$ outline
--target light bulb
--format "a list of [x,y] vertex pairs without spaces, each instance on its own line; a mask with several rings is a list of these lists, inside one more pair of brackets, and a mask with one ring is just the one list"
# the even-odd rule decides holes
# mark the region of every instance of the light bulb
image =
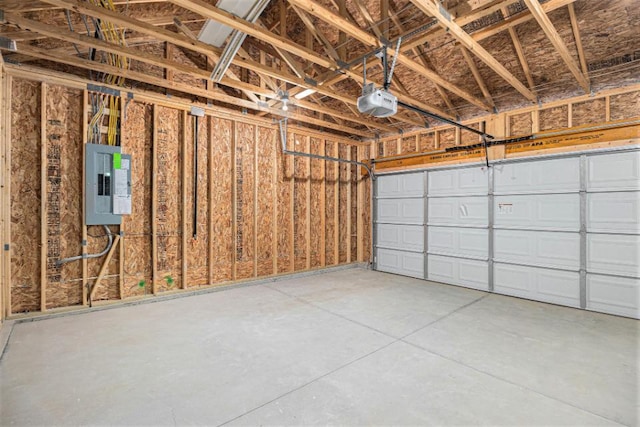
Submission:
[[288,106],[286,102],[284,102],[282,108],[283,111],[288,111]]

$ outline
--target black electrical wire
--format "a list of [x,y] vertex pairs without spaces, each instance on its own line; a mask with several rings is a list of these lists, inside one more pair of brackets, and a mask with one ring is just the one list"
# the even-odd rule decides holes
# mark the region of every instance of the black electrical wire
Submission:
[[491,146],[506,145],[514,143],[526,141],[534,139],[534,135],[529,135],[520,137],[508,139],[488,141],[484,141],[480,143],[468,145],[461,146],[457,146],[449,147],[445,148],[445,152],[452,152],[465,151],[491,147]]
[[194,137],[193,160],[194,164],[193,181],[193,221],[192,236],[195,240],[197,237],[197,219],[198,197],[198,132],[199,118],[196,114],[194,117],[194,129],[193,133]]

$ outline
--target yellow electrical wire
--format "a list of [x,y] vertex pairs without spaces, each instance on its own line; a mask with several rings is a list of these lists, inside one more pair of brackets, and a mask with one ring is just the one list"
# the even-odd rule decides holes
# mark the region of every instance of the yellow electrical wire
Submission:
[[89,141],[92,141],[94,134],[93,130],[96,125],[102,116],[105,108],[105,101],[101,102],[100,103],[98,110],[91,120],[88,128],[89,132]]
[[[116,96],[103,94],[99,97],[101,101],[98,110],[91,120],[88,130],[90,142],[94,136],[94,128],[98,123],[103,121],[107,104],[109,108],[106,143],[110,145],[116,145],[118,133],[119,115],[122,115],[120,98]],[[119,30],[112,22],[104,20],[100,20],[98,29],[104,40],[110,43],[122,46],[126,46],[125,35],[126,29]],[[107,53],[106,58],[108,65],[122,69],[128,69],[130,65],[130,59],[123,55]],[[123,86],[125,82],[124,77],[111,74],[105,73],[104,78],[105,83],[112,85]],[[112,0],[88,0],[92,4],[116,12],[116,8]]]

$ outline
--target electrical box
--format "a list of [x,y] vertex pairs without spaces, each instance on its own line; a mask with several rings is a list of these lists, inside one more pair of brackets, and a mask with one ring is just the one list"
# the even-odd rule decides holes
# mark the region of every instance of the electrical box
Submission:
[[121,224],[121,216],[131,214],[131,156],[121,153],[121,147],[99,144],[86,144],[85,156],[86,168],[85,198],[86,225],[116,225]]

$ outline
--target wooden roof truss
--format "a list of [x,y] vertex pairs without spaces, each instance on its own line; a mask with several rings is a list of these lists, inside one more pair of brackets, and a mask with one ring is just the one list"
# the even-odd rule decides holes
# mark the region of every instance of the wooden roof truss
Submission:
[[[2,36],[18,41],[18,53],[4,52],[6,61],[21,62],[45,60],[81,69],[99,71],[244,109],[256,115],[286,116],[312,126],[363,138],[424,125],[424,119],[413,112],[401,112],[387,119],[375,119],[359,114],[356,107],[357,89],[363,85],[362,64],[344,65],[356,56],[347,51],[347,43],[365,52],[385,46],[390,56],[396,56],[398,66],[427,80],[438,96],[428,101],[404,87],[403,79],[396,74],[391,91],[403,102],[450,119],[459,119],[459,107],[464,104],[486,112],[495,111],[496,104],[486,80],[487,69],[479,70],[477,59],[529,102],[537,101],[534,76],[515,26],[535,20],[582,89],[587,93],[591,87],[583,45],[573,0],[523,0],[526,8],[510,16],[506,10],[519,0],[472,0],[473,8],[456,17],[457,10],[448,11],[438,0],[410,0],[413,7],[424,15],[417,21],[419,29],[429,22],[438,23],[420,31],[402,19],[402,13],[393,0],[379,0],[376,16],[369,10],[370,0],[274,0],[272,6],[280,11],[251,23],[216,7],[213,0],[113,0],[114,5],[173,5],[183,12],[172,15],[131,16],[120,9],[110,10],[83,0],[7,0],[0,3],[6,24]],[[249,35],[219,83],[198,87],[175,81],[171,77],[177,73],[207,81],[223,50],[197,40],[197,30],[208,18]],[[136,33],[127,39],[127,45],[121,45],[97,38],[84,28],[71,29],[32,18],[40,11],[65,10],[111,23]],[[473,86],[456,84],[438,71],[425,47],[446,34],[453,38],[474,82]],[[480,42],[503,31],[507,32],[525,81],[521,81],[503,65],[503,58],[494,57]],[[140,72],[116,67],[87,59],[89,48],[118,55],[165,70],[165,78],[146,76]],[[548,16],[549,12],[567,7],[578,60],[574,57]],[[204,65],[188,64],[172,60],[171,48],[204,55]],[[499,12],[505,19],[470,33],[463,27]],[[158,57],[135,47],[139,44],[162,43],[166,45],[166,57]],[[282,112],[280,96],[286,90],[294,111]],[[38,41],[56,40],[64,44],[52,49],[39,48]],[[368,73],[380,67],[379,61],[367,62]],[[395,44],[398,36],[407,38],[397,52]],[[293,37],[288,22],[296,22],[297,33]],[[311,94],[308,98],[296,99],[305,90]],[[379,75],[371,80],[382,86]],[[299,31],[304,30],[302,43]]]

